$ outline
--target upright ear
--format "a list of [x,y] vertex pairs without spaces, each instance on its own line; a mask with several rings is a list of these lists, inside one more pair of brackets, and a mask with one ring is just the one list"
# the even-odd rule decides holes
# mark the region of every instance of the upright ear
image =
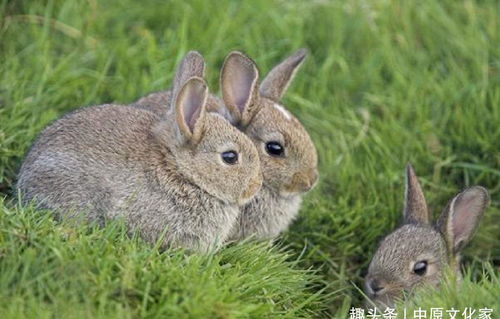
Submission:
[[480,186],[473,186],[463,191],[454,197],[449,203],[441,215],[438,224],[440,230],[444,236],[453,254],[456,254],[469,242],[478,226],[480,221],[484,214],[484,212],[489,203],[489,195],[487,190]]
[[260,94],[276,102],[280,101],[292,79],[293,79],[298,68],[304,60],[307,54],[306,49],[300,49],[272,69],[264,79],[260,87]]
[[246,125],[258,111],[259,105],[257,102],[258,94],[257,90],[259,73],[255,63],[248,57],[242,53],[237,51],[232,51],[226,58],[222,67],[220,77],[220,84],[223,100],[226,106],[240,124]]
[[416,223],[429,224],[429,215],[427,206],[425,198],[421,187],[412,165],[409,162],[406,167],[406,184],[405,195],[404,218],[405,223]]
[[175,99],[176,121],[178,128],[180,143],[189,142],[197,143],[201,139],[203,131],[204,121],[206,113],[206,103],[208,91],[207,86],[203,79],[196,77],[192,77],[181,87],[178,94]]
[[189,51],[180,63],[177,69],[173,82],[172,91],[173,97],[177,96],[180,90],[186,81],[191,78],[194,77],[204,78],[205,65],[204,60],[202,56],[199,52],[195,51]]

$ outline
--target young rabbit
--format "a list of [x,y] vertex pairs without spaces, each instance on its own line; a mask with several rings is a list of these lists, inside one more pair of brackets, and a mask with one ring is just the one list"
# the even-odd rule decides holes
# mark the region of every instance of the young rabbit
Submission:
[[[262,239],[273,238],[288,227],[299,211],[302,194],[314,186],[318,177],[317,168],[317,153],[308,133],[296,118],[279,103],[294,75],[306,56],[306,51],[301,49],[271,70],[260,86],[258,82],[258,69],[252,60],[240,52],[231,52],[226,58],[221,71],[220,83],[223,101],[211,94],[207,103],[207,110],[221,114],[247,135],[254,143],[259,154],[263,176],[263,186],[250,203],[241,208],[241,213],[230,237],[231,240],[238,240],[251,236]],[[170,99],[170,90],[150,94],[134,103],[136,107],[147,109],[156,114],[161,114],[164,103]],[[192,67],[191,70],[197,70],[197,76],[204,76],[204,68]],[[198,53],[191,51],[186,57],[202,59]]]
[[180,246],[195,250],[206,251],[224,242],[235,223],[241,205],[245,204],[259,189],[262,181],[258,155],[252,142],[218,114],[206,112],[207,86],[201,78],[193,77],[185,80],[185,70],[181,64],[174,85],[175,97],[169,111],[172,116],[164,119],[152,112],[136,107],[117,105],[104,105],[82,108],[64,116],[50,125],[41,133],[28,153],[20,171],[17,186],[25,202],[34,201],[40,207],[54,210],[62,217],[83,217],[90,221],[102,222],[107,219],[124,218],[130,229],[138,229],[142,237],[151,242],[156,242],[164,232],[163,247]]
[[422,190],[412,166],[408,164],[406,171],[406,183],[404,217],[403,225],[398,228],[382,241],[369,266],[368,273],[365,279],[365,290],[367,294],[377,307],[393,307],[396,299],[402,297],[404,293],[409,293],[422,284],[438,285],[448,267],[460,277],[460,253],[464,247],[471,239],[489,203],[489,196],[487,190],[479,186],[474,186],[466,189],[455,196],[449,203],[435,224],[431,223],[427,206]]
[[232,123],[245,133],[254,143],[259,154],[263,178],[262,188],[250,202],[244,206],[230,237],[233,241],[251,236],[262,239],[274,238],[287,228],[297,215],[300,207],[302,194],[310,190],[315,184],[318,178],[316,149],[308,133],[298,120],[279,103],[296,71],[306,57],[306,51],[301,49],[274,67],[259,86],[258,80],[259,74],[256,65],[250,58],[239,52],[231,52],[226,58],[221,71],[220,84],[224,104],[230,110]]

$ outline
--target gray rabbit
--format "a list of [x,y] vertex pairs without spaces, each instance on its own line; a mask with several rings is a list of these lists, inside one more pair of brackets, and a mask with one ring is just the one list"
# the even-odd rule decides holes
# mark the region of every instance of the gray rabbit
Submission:
[[191,75],[199,72],[200,64],[191,57],[186,57],[178,69],[173,87],[173,98],[162,110],[170,115],[163,117],[141,108],[121,105],[103,105],[81,108],[60,118],[42,131],[28,153],[20,170],[17,187],[21,193],[24,202],[35,201],[38,207],[55,210],[60,216],[68,218],[80,218],[101,223],[107,219],[124,218],[130,229],[137,229],[143,238],[153,243],[165,232],[162,247],[179,246],[191,249],[205,251],[224,242],[230,234],[239,213],[239,207],[249,201],[259,189],[262,182],[258,154],[252,142],[217,113],[206,111],[208,94],[206,85],[202,78]]
[[404,224],[390,234],[382,241],[369,266],[368,273],[365,279],[365,292],[378,308],[393,307],[395,300],[402,297],[404,293],[410,293],[416,288],[424,284],[437,286],[449,267],[460,279],[460,253],[473,236],[489,202],[489,195],[485,188],[478,186],[468,188],[456,195],[448,204],[435,224],[431,223],[427,206],[422,189],[412,167],[409,163],[406,170],[406,183],[404,217]]

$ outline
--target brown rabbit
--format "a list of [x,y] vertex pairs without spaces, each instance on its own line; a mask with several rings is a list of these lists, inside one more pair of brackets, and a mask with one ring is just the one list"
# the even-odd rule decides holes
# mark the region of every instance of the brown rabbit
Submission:
[[[302,194],[312,188],[317,180],[317,153],[308,133],[296,118],[279,103],[294,75],[306,56],[306,51],[302,48],[272,69],[259,86],[258,79],[259,75],[256,65],[250,58],[239,52],[231,52],[226,58],[221,71],[220,83],[223,101],[211,94],[207,103],[207,110],[221,114],[252,139],[258,151],[264,180],[262,189],[249,204],[245,205],[231,236],[232,241],[252,236],[256,238],[273,238],[288,227],[299,211]],[[170,90],[150,94],[134,103],[136,107],[147,109],[156,114],[161,114],[165,104],[171,96]],[[186,55],[194,75],[204,76],[203,60],[199,53],[192,51]]]
[[[175,98],[169,111],[172,116],[163,119],[154,113],[136,107],[117,105],[104,105],[82,108],[64,116],[46,128],[39,136],[28,153],[19,173],[18,188],[25,202],[35,201],[38,207],[52,209],[64,217],[84,216],[87,220],[101,222],[108,219],[123,218],[131,229],[138,229],[143,238],[151,242],[157,241],[165,230],[163,246],[178,246],[205,251],[224,242],[229,235],[239,213],[238,207],[248,202],[261,186],[261,176],[258,155],[252,142],[218,114],[206,112],[207,86],[201,78],[193,77],[187,79],[181,74],[174,83]],[[184,71],[181,65],[178,73]]]
[[449,203],[442,213],[437,223],[431,223],[427,206],[422,190],[412,166],[408,164],[406,171],[406,185],[404,215],[403,225],[396,229],[382,241],[369,266],[368,273],[365,279],[365,289],[366,293],[376,306],[381,308],[393,307],[396,299],[402,297],[404,293],[410,293],[416,288],[425,283],[436,287],[449,267],[460,279],[460,253],[467,243],[471,240],[489,202],[489,196],[487,190],[479,186],[474,186],[466,189],[455,196]]
[[221,72],[220,83],[224,103],[231,113],[232,122],[246,134],[254,143],[259,154],[263,178],[263,186],[256,196],[244,207],[230,239],[237,240],[252,236],[256,238],[273,238],[285,230],[297,215],[301,204],[301,196],[315,185],[318,177],[317,166],[317,152],[309,135],[301,124],[280,102],[296,71],[306,57],[306,51],[301,49],[273,68],[264,79],[260,86],[258,82],[258,69],[252,60],[240,52],[231,52],[226,58]]

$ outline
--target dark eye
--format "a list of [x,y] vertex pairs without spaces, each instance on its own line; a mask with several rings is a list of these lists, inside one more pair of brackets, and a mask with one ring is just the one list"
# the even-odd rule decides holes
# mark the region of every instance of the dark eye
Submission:
[[234,151],[227,151],[220,154],[224,162],[231,165],[234,164],[236,164],[238,160],[238,153]]
[[423,276],[426,274],[427,268],[427,261],[419,261],[414,265],[413,272],[419,276]]
[[284,148],[280,143],[275,141],[271,141],[266,143],[266,150],[269,155],[276,156],[283,156],[284,154]]

